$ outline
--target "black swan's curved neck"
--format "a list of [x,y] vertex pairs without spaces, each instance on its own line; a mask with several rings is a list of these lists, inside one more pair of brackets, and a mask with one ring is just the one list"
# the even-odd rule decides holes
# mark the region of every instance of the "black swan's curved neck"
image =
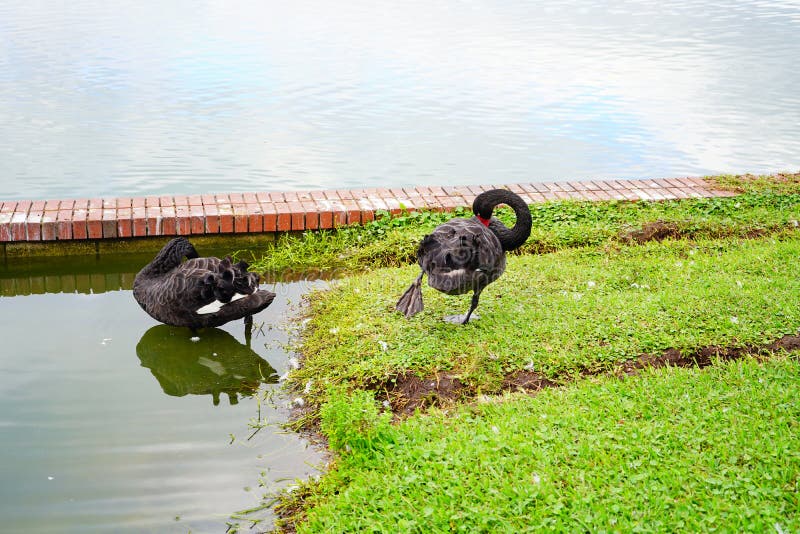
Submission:
[[163,274],[170,271],[182,263],[184,256],[190,259],[199,257],[199,255],[191,243],[185,237],[179,237],[172,240],[166,244],[156,256],[151,263],[146,266],[142,272],[150,275]]
[[[520,197],[511,191],[502,189],[495,189],[479,194],[473,204],[473,213],[496,234],[504,251],[516,249],[526,241],[530,234],[532,226],[531,214],[525,201]],[[510,229],[496,219],[491,219],[494,208],[501,204],[506,204],[514,210],[516,217],[515,225]]]

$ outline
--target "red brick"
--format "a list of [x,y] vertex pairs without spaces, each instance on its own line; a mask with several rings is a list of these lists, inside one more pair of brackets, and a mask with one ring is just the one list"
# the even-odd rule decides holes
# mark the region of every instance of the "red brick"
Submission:
[[[190,204],[189,208],[190,226],[190,234],[201,234],[205,233],[204,209],[202,205],[196,204]],[[191,196],[190,201],[191,203]]]
[[269,202],[263,202],[259,204],[259,208],[262,214],[262,231],[267,232],[275,232],[277,229],[277,213],[274,203],[267,201]]
[[62,240],[72,240],[72,209],[62,209],[57,212],[56,227],[57,225],[57,239]]
[[94,220],[87,220],[86,224],[87,230],[87,237],[90,239],[101,239],[103,236],[103,231],[102,220],[92,219]]
[[[42,240],[53,241],[58,238],[58,229],[57,225],[58,211],[45,211],[44,215],[42,218]],[[57,207],[58,202],[54,203]]]
[[204,213],[205,229],[206,233],[212,234],[216,234],[220,232],[220,221],[219,212],[215,203],[205,204],[205,195],[203,209]]
[[300,201],[288,201],[288,207],[291,214],[291,230],[296,231],[305,229],[305,212]]
[[162,235],[170,236],[177,235],[177,225],[176,208],[173,206],[161,206],[162,223],[161,228]]
[[[234,228],[234,232],[239,233],[246,233],[248,230],[248,213],[246,204],[242,203],[235,203],[233,206]],[[241,194],[236,196],[241,197]],[[234,195],[231,195],[232,198]]]
[[[72,232],[73,238],[78,240],[87,239],[88,233],[87,217],[88,213],[85,208],[76,208],[72,214]],[[88,202],[86,202],[87,206]]]
[[26,235],[25,240],[32,241],[38,241],[42,240],[42,221],[44,216],[44,212],[35,208],[39,206],[39,203],[34,202],[31,207],[31,211],[27,215],[25,219]]
[[102,236],[105,238],[114,238],[118,237],[117,214],[115,209],[104,209],[102,217]]
[[188,204],[191,206],[201,206],[203,203],[202,199],[202,195],[197,194],[188,196]]
[[613,189],[619,191],[626,189],[626,188],[623,183],[619,180],[609,180],[604,183],[606,183]]
[[551,191],[544,183],[540,183],[536,182],[531,184],[537,192],[543,194],[550,193]]
[[283,193],[279,192],[270,192],[268,193],[269,197],[269,200],[274,203],[284,203],[285,199]]
[[257,200],[259,204],[270,203],[271,201],[269,195],[269,193],[265,192],[257,192],[256,195]]
[[170,195],[161,195],[163,196],[159,196],[159,206],[163,208],[169,208],[175,206],[174,198]]
[[162,235],[161,226],[162,228],[162,215],[160,207],[146,207],[147,234],[149,236],[158,236]]
[[361,210],[360,216],[362,225],[364,223],[366,223],[375,220],[375,212],[371,210]]
[[244,202],[246,204],[258,204],[258,199],[255,193],[251,192],[248,192],[243,194]]
[[239,193],[229,193],[228,196],[232,204],[244,204],[245,202],[243,194]]
[[[191,235],[191,228],[190,207],[186,204],[178,204],[175,209],[176,211],[176,228],[178,235]],[[176,197],[176,203],[178,198]]]
[[319,211],[316,202],[309,200],[301,202],[303,209],[305,212],[305,228],[309,230],[315,230],[319,228],[320,222]]
[[[252,233],[261,232],[263,231],[263,215],[259,203],[251,204],[246,204],[248,231]],[[256,198],[254,194],[252,198]]]
[[[131,221],[132,208],[121,208],[115,211],[115,218],[111,222],[116,222],[116,237],[125,238],[132,237],[132,219]],[[106,221],[104,221],[104,226],[110,224]]]
[[322,229],[329,229],[334,227],[334,214],[332,210],[323,209],[319,211],[319,227]]
[[299,201],[299,199],[297,193],[293,191],[288,191],[283,193],[284,200],[287,202],[295,202]]
[[682,190],[678,188],[671,187],[667,189],[666,190],[667,194],[671,197],[669,198],[678,199],[682,199],[689,198]]
[[4,201],[0,206],[0,213],[13,213],[15,210],[17,203],[16,201]]
[[27,232],[26,223],[22,222],[13,222],[8,226],[10,227],[11,241],[19,242],[20,241],[26,241],[27,237]]
[[287,203],[276,203],[275,206],[277,213],[277,231],[288,231],[292,229],[292,223],[291,212]]
[[204,206],[209,205],[216,205],[216,200],[215,195],[211,194],[202,194],[201,197],[202,203]]
[[361,222],[361,211],[358,205],[355,200],[348,199],[344,199],[343,203],[346,213],[346,218],[347,224],[357,224]]
[[45,205],[46,205],[48,201],[42,200],[36,200],[34,201],[33,201],[30,207],[30,211],[40,212],[44,212],[45,210]]
[[298,200],[302,202],[305,201],[311,201],[312,197],[310,191],[297,191],[297,196]]
[[90,200],[90,207],[87,214],[87,223],[88,237],[91,239],[99,239],[103,237],[102,216],[103,214],[102,209],[91,207],[94,201]]
[[132,208],[142,208],[146,206],[146,201],[145,197],[136,197],[132,199]]
[[320,190],[314,190],[310,192],[310,195],[313,200],[325,200],[326,198],[324,191]]
[[218,206],[219,214],[219,229],[220,233],[234,233],[234,221],[232,208],[225,206]]
[[573,196],[573,194],[578,192],[572,191],[568,191],[559,190],[551,192],[555,195],[557,199],[563,200],[567,200],[575,198],[577,198]]
[[159,198],[156,196],[149,196],[145,197],[145,206],[149,208],[152,207],[158,207],[160,206],[159,202]]
[[570,182],[566,182],[571,186],[577,191],[584,191],[589,189],[588,184],[587,186],[584,182],[578,181],[568,181]]
[[135,237],[147,236],[147,228],[146,209],[143,207],[132,207],[132,235]]
[[6,242],[11,241],[10,214],[6,213],[0,213],[0,242]]
[[348,190],[337,190],[336,192],[340,200],[353,200],[354,198],[352,192]]

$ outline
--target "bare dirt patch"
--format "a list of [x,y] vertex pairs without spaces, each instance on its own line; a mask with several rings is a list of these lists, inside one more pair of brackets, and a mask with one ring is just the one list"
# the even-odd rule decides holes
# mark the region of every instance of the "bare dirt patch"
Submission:
[[[800,351],[800,336],[787,335],[771,343],[760,346],[753,345],[737,346],[707,346],[685,354],[673,347],[658,354],[644,354],[634,359],[624,362],[613,369],[604,371],[586,370],[580,372],[581,376],[593,376],[608,374],[622,377],[635,375],[645,369],[669,366],[676,367],[707,367],[718,361],[729,361],[747,357],[766,358],[777,353]],[[415,410],[436,406],[449,406],[460,400],[473,399],[479,392],[452,373],[440,373],[430,378],[422,378],[411,372],[406,372],[390,380],[372,385],[379,397],[388,401],[394,413],[402,417],[413,414]],[[556,387],[575,379],[571,376],[550,378],[528,370],[516,370],[505,376],[499,391],[518,391],[534,393],[546,388]]]
[[619,235],[622,241],[630,244],[634,243],[641,244],[652,241],[662,241],[668,238],[678,238],[682,235],[680,229],[677,223],[668,221],[658,220],[650,222],[644,224],[641,228],[627,231]]

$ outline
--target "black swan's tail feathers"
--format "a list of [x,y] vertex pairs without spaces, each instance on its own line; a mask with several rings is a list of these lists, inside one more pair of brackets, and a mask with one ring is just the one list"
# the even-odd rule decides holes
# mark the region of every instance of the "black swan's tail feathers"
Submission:
[[248,265],[243,261],[233,264],[229,256],[221,260],[211,261],[215,258],[206,259],[203,265],[211,271],[203,279],[203,285],[201,289],[201,298],[205,300],[214,299],[222,303],[230,302],[236,294],[248,295],[254,293],[258,288],[260,277],[257,273],[247,271]]
[[265,290],[257,290],[246,296],[230,302],[222,306],[219,310],[212,314],[200,315],[197,316],[197,327],[214,327],[258,313],[270,305],[276,296],[275,293]]
[[[236,291],[243,294],[250,294],[256,291],[261,278],[258,273],[248,271],[249,265],[243,260],[241,260],[232,266],[235,275],[233,283]],[[225,258],[229,260],[231,258]]]
[[422,274],[419,276],[404,293],[398,301],[396,306],[396,310],[402,313],[408,318],[413,316],[422,311],[424,307],[422,297],[421,288]]

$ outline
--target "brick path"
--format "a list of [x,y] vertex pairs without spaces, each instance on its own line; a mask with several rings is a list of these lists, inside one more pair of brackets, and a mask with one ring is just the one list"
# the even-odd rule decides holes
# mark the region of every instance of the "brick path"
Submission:
[[380,209],[395,213],[420,209],[449,210],[460,206],[469,207],[478,193],[493,188],[506,188],[519,194],[530,204],[559,199],[596,200],[657,200],[727,196],[735,193],[717,190],[709,179],[689,178],[554,182],[480,186],[422,186],[418,187],[242,193],[150,197],[0,201],[0,242],[74,241],[153,236],[235,234],[312,230],[371,221]]

